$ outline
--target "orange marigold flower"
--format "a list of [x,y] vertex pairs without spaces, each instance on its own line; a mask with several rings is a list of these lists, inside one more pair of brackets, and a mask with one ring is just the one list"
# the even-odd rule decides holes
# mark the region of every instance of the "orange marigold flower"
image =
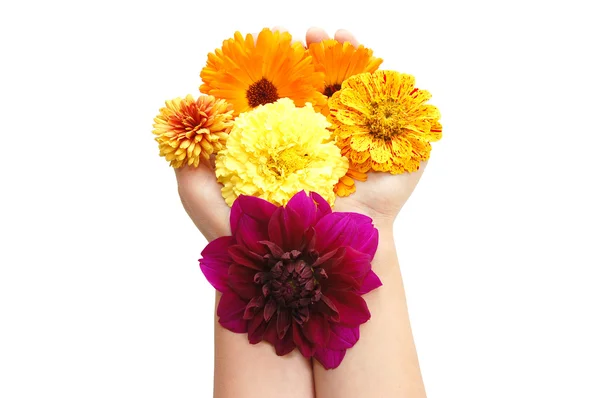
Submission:
[[274,102],[285,97],[292,99],[297,107],[303,107],[308,101],[318,110],[326,106],[326,98],[321,93],[323,89],[323,73],[316,71],[311,57],[306,54],[303,45],[293,41],[289,33],[263,29],[255,40],[249,33],[245,38],[237,31],[232,38],[224,41],[221,49],[209,54],[207,64],[200,73],[203,83],[200,87],[200,91],[226,100],[233,105],[235,116],[261,105]]
[[324,72],[325,79],[323,92],[327,97],[331,97],[335,92],[339,90],[344,80],[354,75],[367,72],[371,73],[378,69],[384,59],[373,57],[373,50],[360,45],[356,48],[349,42],[341,43],[334,39],[328,39],[317,43],[312,43],[309,47],[308,52],[312,57],[316,70]]
[[156,136],[155,140],[159,143],[160,156],[164,156],[173,168],[179,168],[186,164],[197,167],[202,159],[208,160],[210,155],[224,148],[226,140],[233,124],[232,106],[222,99],[217,99],[212,96],[200,96],[196,101],[191,95],[187,95],[184,99],[178,98],[166,101],[166,107],[161,108],[159,114],[154,118],[153,132]]
[[344,81],[340,90],[329,99],[330,121],[333,125],[336,142],[350,161],[351,167],[360,172],[366,172],[370,170],[388,172],[395,174],[417,171],[421,162],[428,159],[431,151],[430,142],[441,140],[442,127],[439,121],[441,114],[435,106],[425,103],[432,97],[429,92],[415,88],[415,80],[413,76],[392,71],[379,70],[372,73],[358,74]]

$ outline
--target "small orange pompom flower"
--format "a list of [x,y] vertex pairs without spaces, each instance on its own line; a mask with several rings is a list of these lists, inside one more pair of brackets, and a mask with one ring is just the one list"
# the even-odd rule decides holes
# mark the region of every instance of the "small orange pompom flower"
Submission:
[[224,148],[229,133],[233,125],[233,107],[224,100],[204,95],[195,100],[190,94],[185,97],[166,101],[166,107],[161,108],[159,114],[154,118],[153,132],[156,136],[155,140],[159,143],[160,156],[164,156],[173,168],[178,168],[186,164],[197,167],[201,161],[209,159],[210,155]]

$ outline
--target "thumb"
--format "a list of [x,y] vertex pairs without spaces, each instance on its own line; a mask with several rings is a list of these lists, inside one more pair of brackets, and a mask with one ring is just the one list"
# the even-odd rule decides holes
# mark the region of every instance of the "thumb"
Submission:
[[206,165],[202,164],[198,167],[192,167],[186,166],[175,169],[178,186],[178,190],[181,201],[187,213],[197,227],[209,241],[221,236],[230,234],[229,222],[230,208],[225,202],[221,194],[221,190],[222,186],[218,183],[214,171]]

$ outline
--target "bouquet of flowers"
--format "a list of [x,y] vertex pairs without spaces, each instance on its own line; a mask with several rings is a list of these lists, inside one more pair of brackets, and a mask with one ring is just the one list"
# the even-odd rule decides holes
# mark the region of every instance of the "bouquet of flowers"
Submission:
[[378,245],[378,232],[370,218],[358,213],[331,211],[337,196],[349,196],[357,190],[355,181],[366,181],[370,172],[404,173],[418,170],[420,163],[430,158],[431,142],[441,139],[440,111],[426,102],[432,97],[427,91],[416,88],[414,76],[394,71],[378,69],[383,60],[374,56],[371,49],[331,39],[311,44],[306,48],[288,33],[264,29],[256,36],[236,33],[211,54],[200,74],[202,82],[198,99],[190,95],[168,101],[154,120],[154,133],[161,155],[175,168],[214,162],[216,179],[222,184],[222,196],[231,209],[230,222],[232,235],[216,238],[201,253],[200,268],[208,280],[222,295],[217,310],[220,325],[236,333],[247,333],[249,342],[255,344],[264,340],[273,345],[278,356],[297,349],[306,357],[312,357],[329,369],[339,366],[345,354],[359,340],[359,326],[369,320],[370,314],[362,295],[382,285],[370,266]]

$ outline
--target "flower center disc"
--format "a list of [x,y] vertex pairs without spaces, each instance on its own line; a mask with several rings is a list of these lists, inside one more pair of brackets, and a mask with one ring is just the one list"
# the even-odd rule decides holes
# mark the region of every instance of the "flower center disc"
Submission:
[[326,86],[323,94],[327,96],[327,97],[331,97],[333,94],[341,89],[341,85],[339,84],[333,84],[333,85]]
[[276,158],[272,159],[272,163],[270,166],[271,171],[280,176],[288,175],[306,167],[309,162],[308,154],[301,153],[297,148],[291,147],[293,148],[288,148],[279,153]]
[[246,97],[248,101],[249,106],[253,108],[262,105],[275,102],[279,99],[277,88],[271,82],[264,78],[252,84],[248,89],[246,93]]
[[389,139],[400,133],[405,125],[405,121],[402,116],[404,113],[400,104],[393,101],[387,100],[385,101],[376,101],[371,104],[372,110],[371,115],[368,119],[368,125],[372,135],[378,138]]

